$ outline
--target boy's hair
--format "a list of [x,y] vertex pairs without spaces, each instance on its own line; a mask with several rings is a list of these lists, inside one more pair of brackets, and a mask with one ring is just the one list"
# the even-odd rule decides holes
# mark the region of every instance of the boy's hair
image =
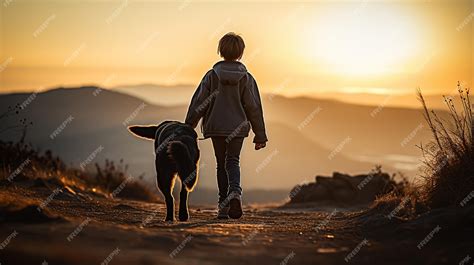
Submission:
[[233,32],[230,32],[226,34],[220,39],[218,46],[218,54],[223,58],[226,60],[238,60],[242,58],[245,47],[245,44],[243,38]]

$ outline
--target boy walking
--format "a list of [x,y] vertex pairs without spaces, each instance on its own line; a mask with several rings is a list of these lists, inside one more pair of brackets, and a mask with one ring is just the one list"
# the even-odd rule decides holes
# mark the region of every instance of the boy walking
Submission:
[[202,117],[202,130],[205,138],[211,138],[217,163],[217,179],[219,195],[218,219],[225,219],[229,217],[237,219],[242,216],[241,196],[242,190],[240,183],[240,154],[244,138],[247,137],[251,127],[255,135],[253,140],[256,151],[265,147],[268,139],[266,135],[262,107],[258,88],[255,80],[240,61],[244,52],[245,44],[242,38],[234,33],[228,33],[219,40],[218,53],[224,60],[217,63],[206,73],[193,96],[188,110],[185,122],[195,128]]

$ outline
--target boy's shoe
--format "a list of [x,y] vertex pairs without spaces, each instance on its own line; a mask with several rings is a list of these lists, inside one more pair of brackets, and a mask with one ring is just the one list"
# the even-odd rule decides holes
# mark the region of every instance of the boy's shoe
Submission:
[[239,219],[242,215],[243,214],[242,209],[241,200],[241,196],[237,194],[236,194],[232,196],[231,194],[230,198],[231,198],[229,202],[229,209],[228,214],[230,218],[235,219]]
[[219,206],[218,208],[217,219],[228,219],[229,217],[228,213],[229,211],[229,206],[221,207]]

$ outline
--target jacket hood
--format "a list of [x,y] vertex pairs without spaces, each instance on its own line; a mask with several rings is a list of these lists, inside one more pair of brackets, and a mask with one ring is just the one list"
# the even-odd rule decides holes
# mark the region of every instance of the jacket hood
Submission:
[[217,76],[219,80],[222,84],[231,85],[235,85],[239,83],[240,79],[244,77],[247,73],[247,70],[245,66],[241,63],[237,61],[220,61],[213,66],[213,69]]

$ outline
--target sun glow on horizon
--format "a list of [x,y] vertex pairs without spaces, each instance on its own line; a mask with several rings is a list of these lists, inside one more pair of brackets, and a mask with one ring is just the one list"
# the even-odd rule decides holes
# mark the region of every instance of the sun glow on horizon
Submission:
[[220,59],[216,52],[218,40],[226,32],[233,31],[243,35],[247,47],[242,61],[256,78],[262,92],[286,95],[300,95],[311,96],[322,93],[371,94],[391,94],[410,93],[419,86],[429,93],[449,93],[453,84],[461,80],[471,87],[474,82],[473,50],[474,22],[471,15],[474,9],[473,0],[445,1],[358,1],[230,1],[196,1],[183,7],[181,1],[130,1],[125,7],[122,0],[98,1],[43,1],[25,0],[0,8],[0,92],[34,91],[39,87],[78,86],[86,84],[95,84],[106,87],[148,83],[160,85],[190,84],[195,87],[212,65]]
[[416,31],[419,26],[413,16],[409,16],[401,10],[391,7],[378,6],[377,8],[362,5],[356,8],[347,8],[346,12],[341,12],[340,8],[325,12],[315,23],[315,27],[309,30],[308,35],[314,59],[322,60],[326,67],[327,71],[348,75],[360,76],[389,74],[409,71],[412,66],[408,64],[421,52],[420,33]]

